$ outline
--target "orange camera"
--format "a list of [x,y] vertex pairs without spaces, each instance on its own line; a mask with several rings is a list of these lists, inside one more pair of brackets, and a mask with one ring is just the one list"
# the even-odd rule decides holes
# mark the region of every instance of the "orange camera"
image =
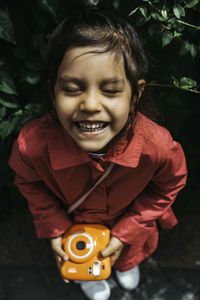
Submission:
[[110,257],[103,258],[100,254],[100,251],[106,248],[109,242],[110,238],[110,230],[106,227],[102,225],[96,224],[74,224],[65,234],[63,238],[63,247],[70,259],[62,264],[61,271],[62,275],[67,279],[74,280],[101,280],[105,279],[109,277],[111,272],[111,268]]

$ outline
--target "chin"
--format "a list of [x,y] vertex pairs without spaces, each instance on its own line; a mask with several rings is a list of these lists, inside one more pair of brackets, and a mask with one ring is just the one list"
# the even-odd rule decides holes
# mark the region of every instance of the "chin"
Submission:
[[105,153],[106,151],[106,147],[101,148],[96,146],[92,146],[79,144],[78,145],[82,150],[86,152],[101,153]]

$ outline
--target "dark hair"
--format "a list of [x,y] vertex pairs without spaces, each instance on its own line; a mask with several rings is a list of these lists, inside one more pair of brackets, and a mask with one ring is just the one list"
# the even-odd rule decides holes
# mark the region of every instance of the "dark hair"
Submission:
[[[77,47],[90,46],[99,47],[99,50],[94,51],[99,53],[110,52],[115,54],[116,59],[122,56],[124,60],[125,73],[131,85],[133,93],[133,96],[138,96],[138,80],[143,78],[146,79],[148,68],[148,61],[143,49],[142,43],[137,33],[134,28],[126,18],[121,16],[115,9],[110,7],[112,1],[85,0],[80,1],[74,1],[74,3],[78,3],[78,7],[72,4],[68,16],[58,25],[51,38],[49,46],[48,66],[49,70],[49,84],[52,96],[54,93],[54,89],[56,82],[58,70],[64,55],[67,50]],[[155,119],[148,110],[151,110],[152,105],[145,102],[147,101],[151,101],[148,97],[145,101],[145,98],[142,94],[141,100],[136,104],[135,109],[144,113],[153,119]]]

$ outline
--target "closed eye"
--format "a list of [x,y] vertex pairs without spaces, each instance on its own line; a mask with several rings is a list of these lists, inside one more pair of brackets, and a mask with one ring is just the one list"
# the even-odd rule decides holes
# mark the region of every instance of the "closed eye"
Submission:
[[63,89],[64,91],[65,92],[69,94],[78,94],[82,92],[80,91],[82,90],[78,89],[65,88]]
[[114,95],[120,92],[120,90],[109,89],[105,89],[101,91],[103,91],[103,93],[104,93],[112,95]]

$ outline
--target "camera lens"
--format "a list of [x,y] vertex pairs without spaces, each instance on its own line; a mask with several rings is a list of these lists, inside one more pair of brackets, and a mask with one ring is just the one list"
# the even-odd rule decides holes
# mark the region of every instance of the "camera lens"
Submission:
[[77,241],[76,248],[79,250],[84,250],[85,248],[85,242],[83,241],[79,241],[78,243]]

